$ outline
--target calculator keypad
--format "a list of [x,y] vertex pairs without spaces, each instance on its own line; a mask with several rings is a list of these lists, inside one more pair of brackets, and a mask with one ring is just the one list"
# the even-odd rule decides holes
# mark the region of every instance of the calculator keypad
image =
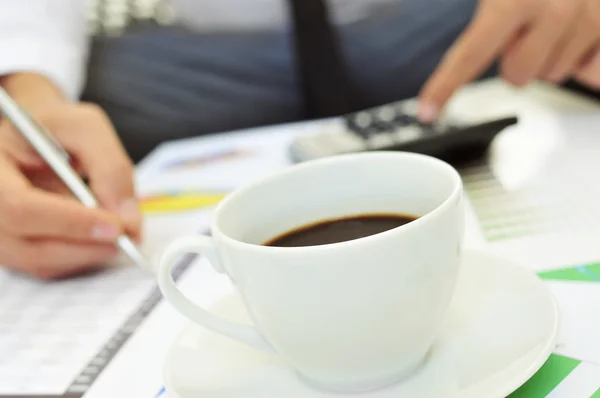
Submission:
[[369,110],[362,111],[345,117],[346,126],[351,133],[356,135],[365,141],[368,149],[379,149],[392,147],[395,145],[403,144],[428,136],[443,134],[450,131],[453,127],[445,120],[441,120],[433,124],[424,124],[419,122],[416,117],[416,102],[410,101],[395,106],[389,105]]
[[342,123],[333,128],[325,128],[318,133],[297,138],[291,147],[292,157],[299,161],[339,154],[372,150],[404,150],[438,154],[454,146],[489,141],[503,128],[516,122],[516,118],[502,118],[495,120],[483,121],[477,125],[470,124],[447,113],[443,114],[434,123],[426,124],[419,121],[417,117],[418,103],[417,99],[410,99],[373,108],[346,115],[341,118]]

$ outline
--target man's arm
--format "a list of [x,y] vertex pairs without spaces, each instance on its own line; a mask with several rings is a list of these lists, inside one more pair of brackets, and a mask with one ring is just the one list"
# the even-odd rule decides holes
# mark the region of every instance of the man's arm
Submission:
[[7,121],[0,122],[0,253],[1,265],[44,278],[67,277],[95,267],[117,254],[114,241],[123,232],[139,240],[142,218],[133,188],[133,166],[106,114],[96,106],[77,101],[83,86],[87,51],[85,7],[88,0],[0,0],[0,84],[43,125],[50,130],[57,140],[77,161],[78,170],[88,178],[91,187],[103,208],[91,209],[74,200],[59,179],[45,167],[44,163]]
[[559,84],[572,77],[594,89],[600,89],[600,0],[479,0],[479,6],[471,23],[447,53],[441,63],[421,91],[419,114],[421,120],[427,122],[432,121],[457,89],[480,75],[494,60],[499,59],[500,73],[510,83],[521,86],[535,79],[542,79]]
[[86,0],[0,0],[0,76],[23,73],[41,75],[58,88],[66,97],[74,100],[79,97],[84,83],[85,69],[88,53],[88,39],[86,35]]

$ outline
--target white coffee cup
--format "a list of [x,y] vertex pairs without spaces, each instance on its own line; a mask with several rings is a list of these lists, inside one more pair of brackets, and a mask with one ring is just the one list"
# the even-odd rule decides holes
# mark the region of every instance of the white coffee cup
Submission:
[[[462,183],[458,172],[446,163],[429,156],[398,152],[370,152],[337,156],[296,165],[233,192],[218,205],[211,226],[212,237],[194,236],[181,238],[172,243],[163,254],[158,271],[159,286],[167,300],[177,309],[195,323],[261,350],[278,355],[308,383],[319,388],[337,391],[361,391],[375,389],[395,382],[414,372],[425,360],[450,302],[459,270],[463,225]],[[254,325],[241,325],[218,317],[192,303],[176,287],[171,276],[171,268],[180,254],[195,252],[206,257],[216,271],[228,273],[243,299]],[[305,247],[270,247],[262,244],[283,233],[314,222],[346,216],[375,213],[393,213],[414,215],[420,218],[403,226],[364,238],[339,243]]]

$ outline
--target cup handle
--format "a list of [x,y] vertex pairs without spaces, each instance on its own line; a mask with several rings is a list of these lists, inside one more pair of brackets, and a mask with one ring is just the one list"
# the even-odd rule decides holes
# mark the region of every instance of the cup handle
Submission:
[[183,315],[192,321],[213,331],[248,345],[263,352],[274,354],[275,350],[264,338],[255,327],[234,322],[218,317],[198,306],[181,293],[174,281],[172,275],[172,268],[179,256],[186,253],[196,253],[207,258],[217,272],[224,272],[211,237],[203,236],[194,236],[176,239],[173,243],[168,246],[161,257],[157,275],[159,288],[166,299]]

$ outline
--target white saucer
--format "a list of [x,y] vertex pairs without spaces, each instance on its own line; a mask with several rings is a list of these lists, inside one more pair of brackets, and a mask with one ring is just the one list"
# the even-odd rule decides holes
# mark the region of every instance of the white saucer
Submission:
[[[543,364],[554,349],[558,331],[558,308],[552,293],[533,273],[505,260],[484,253],[466,251],[456,293],[444,326],[426,364],[413,376],[391,387],[373,392],[349,395],[355,398],[459,398],[504,398],[527,381]],[[170,398],[338,398],[343,395],[315,390],[303,384],[278,358],[267,355],[191,324],[182,333],[170,349],[165,366],[165,383]],[[243,305],[237,295],[229,295],[211,310],[231,319],[249,322]]]

